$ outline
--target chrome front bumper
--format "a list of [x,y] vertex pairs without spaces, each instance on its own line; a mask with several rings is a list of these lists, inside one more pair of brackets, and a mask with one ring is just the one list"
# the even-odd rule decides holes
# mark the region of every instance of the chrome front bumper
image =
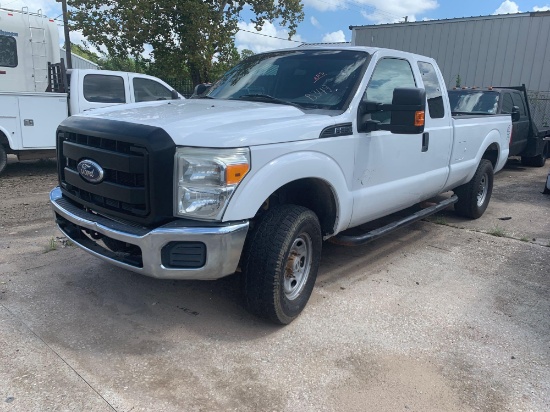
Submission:
[[[217,226],[191,226],[183,221],[175,221],[154,229],[123,223],[80,209],[63,197],[60,188],[57,187],[50,192],[50,200],[59,229],[75,244],[93,255],[122,268],[152,277],[166,279],[190,279],[213,280],[232,274],[237,268],[249,226],[248,221],[234,222]],[[160,251],[171,242],[200,242],[206,246],[206,258],[203,266],[190,269],[165,267]],[[118,258],[116,254],[93,240],[104,236],[139,247],[141,251],[141,265],[129,264]],[[81,235],[81,230],[94,235],[91,237]]]

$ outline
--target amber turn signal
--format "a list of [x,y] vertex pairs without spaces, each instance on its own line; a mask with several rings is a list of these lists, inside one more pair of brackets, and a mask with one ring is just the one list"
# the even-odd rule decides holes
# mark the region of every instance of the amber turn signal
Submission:
[[415,114],[415,121],[414,125],[418,127],[424,126],[425,122],[425,112],[423,111],[416,111]]
[[235,164],[233,165],[228,165],[226,169],[226,184],[230,185],[239,183],[249,171],[249,164]]

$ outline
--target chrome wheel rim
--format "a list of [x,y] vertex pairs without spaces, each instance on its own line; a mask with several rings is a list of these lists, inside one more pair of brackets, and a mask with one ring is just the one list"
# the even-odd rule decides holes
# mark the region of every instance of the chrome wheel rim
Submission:
[[488,191],[489,181],[487,173],[484,173],[482,177],[479,184],[477,196],[477,206],[480,207],[483,205],[486,199]]
[[301,233],[294,241],[291,247],[285,267],[284,280],[283,285],[285,297],[290,300],[293,300],[297,298],[303,290],[309,276],[312,260],[312,241],[310,237],[307,233]]

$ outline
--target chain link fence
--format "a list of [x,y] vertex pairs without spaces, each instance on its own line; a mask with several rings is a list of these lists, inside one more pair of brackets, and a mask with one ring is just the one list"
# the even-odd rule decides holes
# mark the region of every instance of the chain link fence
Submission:
[[171,86],[177,91],[185,97],[188,98],[192,95],[194,89],[192,81],[190,79],[172,78],[163,78],[161,79]]
[[539,129],[546,129],[550,128],[550,91],[527,91],[531,113],[534,122]]

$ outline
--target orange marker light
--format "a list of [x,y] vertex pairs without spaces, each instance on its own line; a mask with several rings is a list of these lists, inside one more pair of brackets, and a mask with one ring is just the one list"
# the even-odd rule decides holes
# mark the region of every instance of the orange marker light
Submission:
[[234,165],[228,165],[226,171],[226,184],[230,185],[239,183],[249,171],[249,164],[236,164]]
[[418,127],[424,126],[425,122],[425,112],[423,111],[416,111],[415,114],[415,121],[414,125]]

